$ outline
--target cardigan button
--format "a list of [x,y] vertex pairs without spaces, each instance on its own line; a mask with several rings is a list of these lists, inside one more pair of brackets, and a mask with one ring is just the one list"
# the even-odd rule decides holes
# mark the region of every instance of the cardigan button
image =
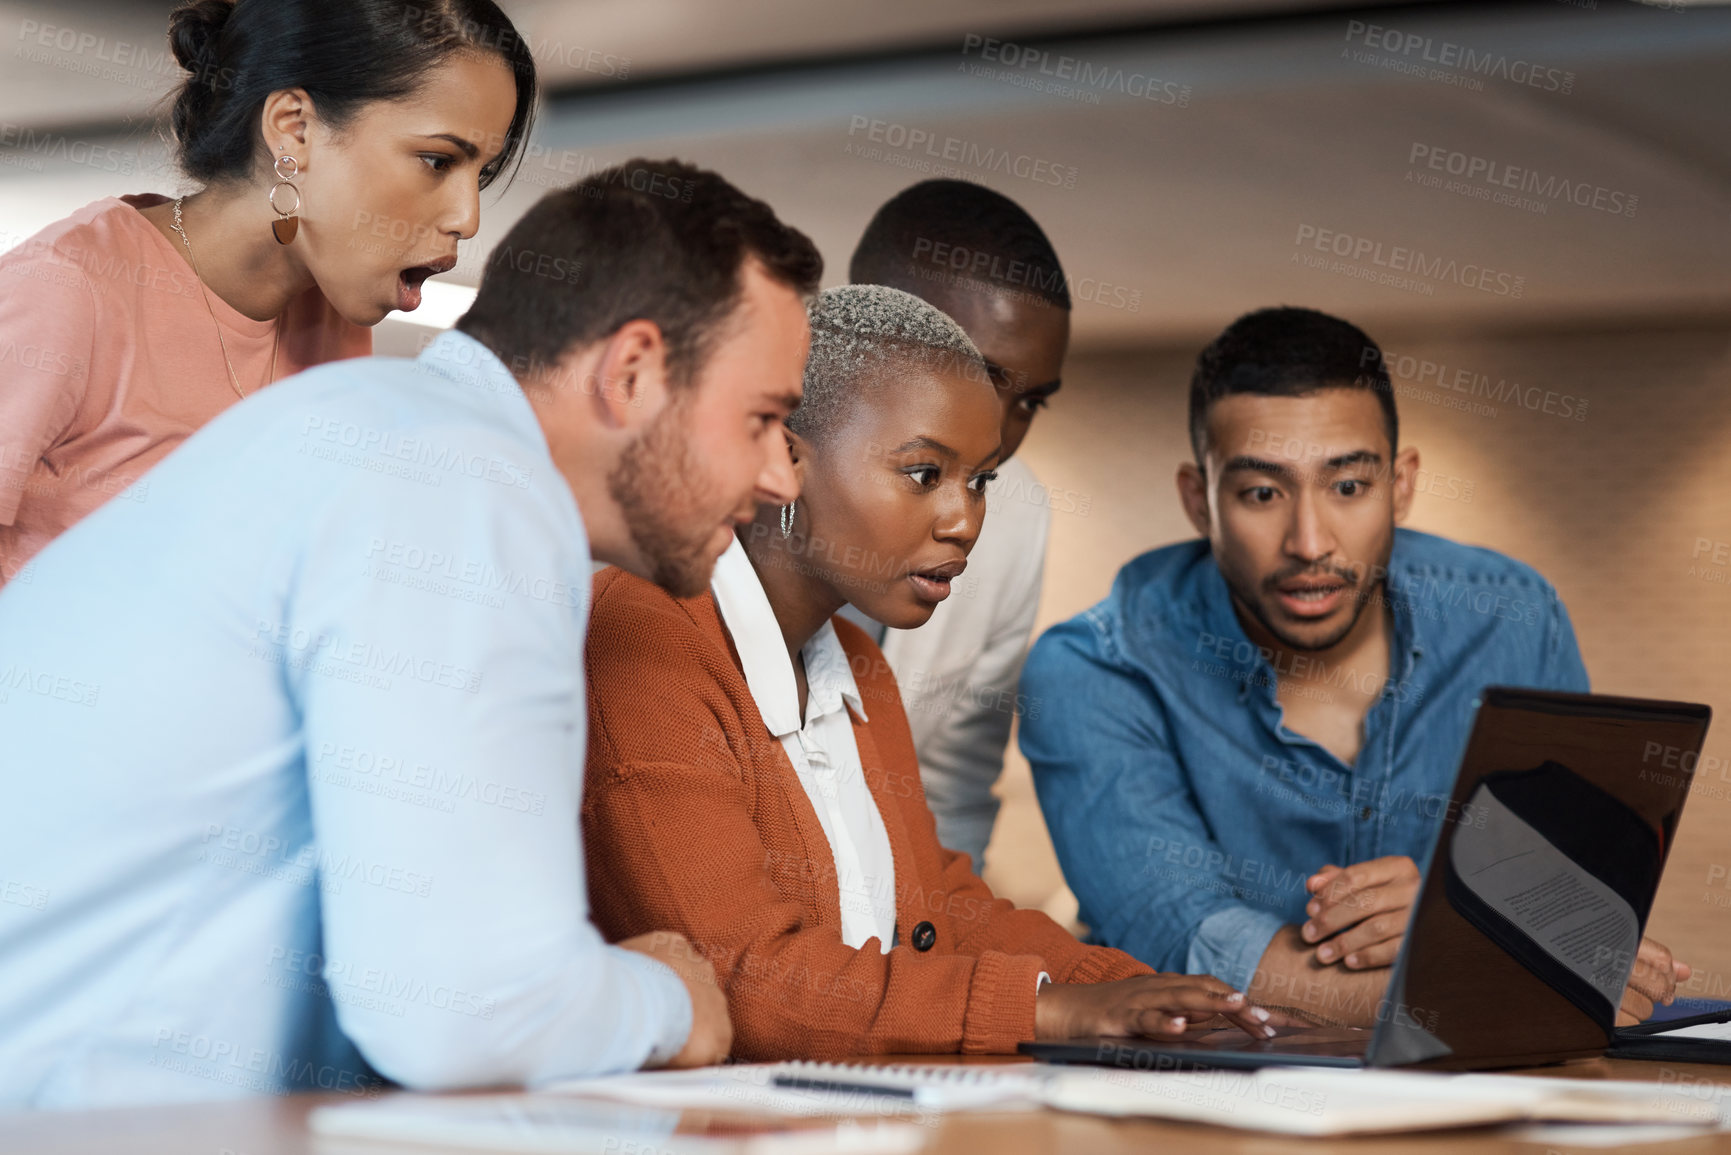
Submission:
[[922,921],[913,928],[911,942],[916,951],[925,952],[930,950],[935,944],[937,936],[935,926],[929,921]]

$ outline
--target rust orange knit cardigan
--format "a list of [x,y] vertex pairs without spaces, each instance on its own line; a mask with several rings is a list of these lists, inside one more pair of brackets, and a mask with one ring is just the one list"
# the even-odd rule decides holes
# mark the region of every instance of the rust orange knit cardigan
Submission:
[[869,723],[852,717],[862,765],[888,834],[895,874],[898,945],[887,954],[843,945],[837,881],[829,842],[785,752],[761,719],[711,595],[678,600],[650,583],[611,568],[597,575],[587,643],[590,731],[582,820],[594,920],[611,941],[662,928],[681,931],[711,960],[728,999],[735,1031],[734,1056],[745,1059],[829,1058],[870,1053],[1003,1053],[1034,1037],[1035,981],[1043,969],[1057,982],[1103,981],[1151,972],[1121,951],[1081,944],[1049,917],[995,898],[961,855],[941,847],[923,793],[915,750],[894,678],[878,647],[858,628],[838,617],[834,624],[850,659]]

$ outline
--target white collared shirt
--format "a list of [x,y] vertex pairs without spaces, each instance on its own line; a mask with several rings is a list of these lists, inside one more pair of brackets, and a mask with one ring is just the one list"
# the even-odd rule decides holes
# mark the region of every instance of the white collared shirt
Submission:
[[1000,804],[992,790],[1001,775],[1014,717],[1041,708],[1018,694],[1019,676],[1037,616],[1052,508],[1074,512],[1087,496],[1045,487],[1018,455],[998,468],[998,478],[987,486],[987,514],[965,571],[925,625],[909,630],[878,628],[882,650],[897,680],[921,766],[924,789],[942,845],[969,855],[978,874]]
[[751,694],[769,731],[781,741],[831,847],[839,892],[844,945],[858,949],[875,936],[885,954],[895,944],[895,866],[882,817],[867,786],[848,708],[868,720],[847,657],[832,624],[827,621],[802,649],[809,688],[803,725],[794,667],[767,595],[742,546],[735,539],[717,564],[711,584],[720,616],[732,636]]

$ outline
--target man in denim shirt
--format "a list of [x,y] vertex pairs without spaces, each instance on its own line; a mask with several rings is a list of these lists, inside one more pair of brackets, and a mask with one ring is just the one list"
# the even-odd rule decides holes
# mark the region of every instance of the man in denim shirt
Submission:
[[[1125,565],[1106,600],[1041,637],[1023,672],[1021,692],[1052,707],[1023,717],[1020,738],[1063,869],[1096,940],[1125,950],[1160,970],[1212,973],[1267,1005],[1287,1008],[1314,1022],[1372,1023],[1435,835],[1449,813],[1452,782],[1481,688],[1493,683],[1585,692],[1589,683],[1566,610],[1551,586],[1530,567],[1491,551],[1400,528],[1421,478],[1418,450],[1400,446],[1392,386],[1377,346],[1353,325],[1308,309],[1278,308],[1241,317],[1202,352],[1191,384],[1190,422],[1195,461],[1178,470],[1179,496],[1202,539],[1154,550]],[[1661,945],[1645,942],[1619,1021],[1639,1021],[1689,973]]]

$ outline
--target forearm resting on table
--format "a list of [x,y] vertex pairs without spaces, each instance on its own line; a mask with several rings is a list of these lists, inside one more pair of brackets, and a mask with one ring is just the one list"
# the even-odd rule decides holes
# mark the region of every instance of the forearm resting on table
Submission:
[[1262,956],[1245,992],[1252,1003],[1319,1025],[1368,1027],[1375,1025],[1391,971],[1385,968],[1359,972],[1317,963],[1314,947],[1301,939],[1296,925],[1281,926]]

